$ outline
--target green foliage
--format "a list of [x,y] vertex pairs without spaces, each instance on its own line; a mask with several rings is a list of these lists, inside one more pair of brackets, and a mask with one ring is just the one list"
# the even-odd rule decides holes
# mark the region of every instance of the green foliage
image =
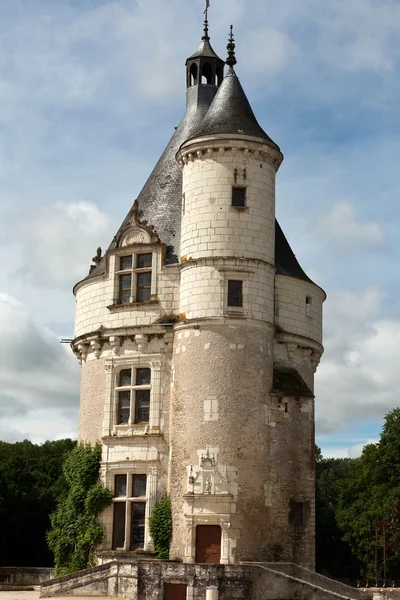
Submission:
[[319,451],[316,467],[316,570],[330,576],[354,580],[358,578],[360,569],[358,560],[353,554],[349,543],[343,539],[344,534],[337,521],[338,506],[342,487],[342,482],[348,478],[352,472],[354,459],[324,459]]
[[172,534],[172,523],[171,504],[168,497],[164,497],[158,501],[154,507],[149,520],[150,533],[154,543],[157,554],[157,558],[166,560],[169,559],[169,551]]
[[59,501],[56,509],[51,516],[51,528],[47,536],[49,546],[54,555],[55,571],[57,576],[70,573],[87,568],[95,565],[95,548],[102,541],[104,534],[103,528],[97,519],[98,514],[112,502],[112,493],[98,482],[101,454],[101,445],[94,446],[79,444],[68,456],[63,466],[63,471],[67,487],[67,492]]
[[50,526],[50,514],[56,507],[57,498],[65,492],[66,484],[62,471],[62,465],[67,455],[75,446],[77,442],[67,439],[36,445],[27,440],[15,443],[0,442],[0,564],[4,566],[52,566],[52,555],[46,543],[46,532]]
[[[400,577],[400,521],[398,508],[400,500],[400,409],[395,409],[386,416],[380,440],[377,444],[370,444],[365,447],[361,457],[354,462],[354,468],[342,485],[337,516],[339,525],[344,533],[344,538],[349,544],[362,565],[362,574],[370,578],[375,577],[376,522],[384,522],[386,532],[387,550],[387,576],[396,579]],[[383,578],[382,561],[382,549],[380,546],[378,554],[380,568],[377,578]]]
[[[383,580],[383,537],[386,537],[387,578],[400,579],[400,408],[387,414],[379,443],[366,445],[359,459],[323,459],[319,455],[316,464],[316,543],[317,569],[334,576],[356,579],[361,575],[373,580],[377,577]],[[378,537],[378,574],[375,573],[376,531],[377,524],[380,529]]]

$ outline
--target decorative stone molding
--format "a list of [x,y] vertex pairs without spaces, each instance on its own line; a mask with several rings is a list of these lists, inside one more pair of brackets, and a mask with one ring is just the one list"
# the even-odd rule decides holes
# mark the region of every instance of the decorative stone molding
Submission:
[[258,141],[248,142],[235,140],[236,145],[232,145],[235,142],[227,140],[224,144],[222,140],[219,144],[211,139],[199,140],[190,145],[190,150],[183,148],[178,152],[177,157],[178,163],[181,169],[190,162],[194,162],[197,160],[209,159],[215,157],[217,161],[219,157],[226,156],[235,156],[236,158],[241,154],[246,159],[251,156],[255,160],[271,164],[277,170],[282,162],[283,158],[279,151]]
[[128,216],[113,242],[114,247],[119,248],[137,244],[143,244],[160,243],[160,239],[152,224],[148,225],[148,221],[142,218],[143,214],[139,209],[138,201],[136,199]]
[[90,346],[92,349],[96,358],[97,359],[101,358],[100,357],[102,345],[98,339],[96,339],[90,341]]
[[117,336],[110,336],[109,339],[109,343],[111,348],[112,348],[114,355],[118,356],[120,354],[121,346],[121,337]]
[[89,343],[87,342],[82,342],[78,344],[76,348],[77,352],[76,353],[78,357],[80,364],[81,364],[83,360],[85,363],[89,349]]
[[147,335],[139,334],[135,336],[135,342],[137,349],[140,353],[145,353],[147,352],[148,344],[148,339]]
[[200,465],[190,465],[186,467],[187,475],[187,494],[190,496],[208,496],[221,496],[226,495],[232,497],[237,494],[236,474],[236,470],[232,467],[217,464],[217,456],[210,451],[209,446],[205,452],[201,450],[200,461]]

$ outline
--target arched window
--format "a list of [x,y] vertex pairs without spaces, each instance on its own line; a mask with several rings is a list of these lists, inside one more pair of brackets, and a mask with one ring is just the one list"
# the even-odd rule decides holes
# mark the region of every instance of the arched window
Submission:
[[197,78],[198,72],[197,65],[194,63],[190,66],[189,77],[190,84],[189,82],[190,87],[196,85],[197,85]]
[[209,63],[205,63],[202,69],[202,74],[201,83],[204,84],[213,84],[213,76],[212,67]]

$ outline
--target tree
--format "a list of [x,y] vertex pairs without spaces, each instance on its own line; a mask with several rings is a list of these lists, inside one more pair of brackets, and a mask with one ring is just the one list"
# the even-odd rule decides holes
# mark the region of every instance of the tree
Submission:
[[356,580],[359,576],[359,561],[353,554],[349,543],[343,539],[344,533],[337,520],[337,513],[341,490],[341,482],[349,477],[354,465],[354,459],[324,459],[319,451],[317,454],[316,475],[316,570],[331,576]]
[[56,575],[62,575],[87,568],[95,564],[95,548],[103,540],[104,530],[97,518],[98,514],[112,502],[112,493],[98,482],[101,456],[101,448],[99,444],[93,447],[89,445],[79,444],[68,456],[63,467],[63,472],[67,487],[67,494],[60,498],[56,509],[51,516],[51,529],[47,536],[49,546],[54,555],[55,569]]
[[400,500],[400,409],[396,408],[386,416],[380,440],[377,444],[370,444],[365,447],[361,457],[354,461],[354,467],[340,486],[340,499],[337,514],[339,525],[344,533],[344,537],[361,563],[361,573],[370,579],[375,577],[376,530],[378,524],[378,562],[379,568],[378,579],[383,578],[383,536],[386,540],[387,560],[386,576],[395,579],[400,578],[400,524],[398,507]]
[[53,557],[46,544],[46,532],[50,525],[49,514],[55,509],[57,498],[63,491],[65,483],[62,473],[62,464],[67,455],[75,446],[77,442],[67,439],[36,445],[27,440],[15,443],[0,442],[0,563],[4,566],[51,566]]

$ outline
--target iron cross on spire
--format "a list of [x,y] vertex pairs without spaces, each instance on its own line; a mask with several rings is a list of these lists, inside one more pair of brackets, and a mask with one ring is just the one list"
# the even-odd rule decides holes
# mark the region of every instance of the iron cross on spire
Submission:
[[204,34],[203,39],[209,39],[209,37],[208,32],[209,34],[208,25],[208,10],[210,6],[210,0],[206,0],[206,6],[205,10],[203,14],[205,15],[204,28]]

